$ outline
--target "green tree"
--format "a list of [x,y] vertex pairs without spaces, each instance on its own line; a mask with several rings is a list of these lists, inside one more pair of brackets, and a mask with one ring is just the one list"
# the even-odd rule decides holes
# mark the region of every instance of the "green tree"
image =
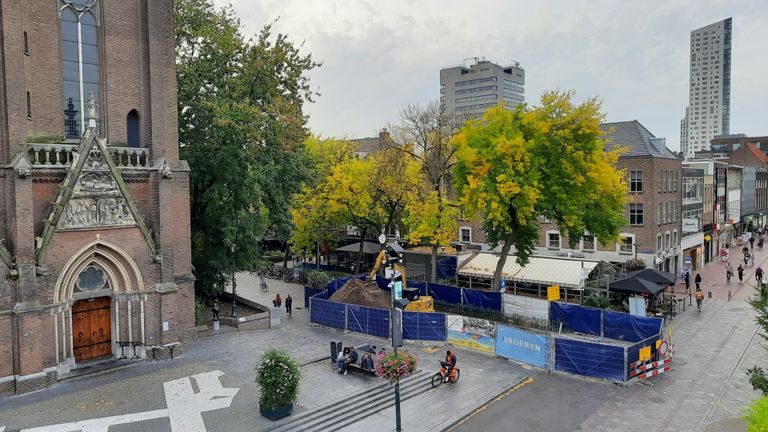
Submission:
[[306,73],[319,65],[281,34],[272,35],[271,25],[266,25],[254,39],[248,39],[241,33],[240,24],[231,8],[216,9],[210,0],[174,0],[176,11],[176,51],[180,148],[182,157],[191,164],[191,192],[192,256],[198,292],[207,293],[221,289],[233,270],[254,270],[260,263],[259,241],[269,232],[287,241],[292,231],[289,209],[292,195],[298,191],[299,185],[309,174],[309,157],[303,144],[307,134],[302,106],[313,98]]
[[509,111],[501,106],[489,109],[481,119],[469,121],[453,139],[458,161],[453,171],[461,203],[471,214],[482,214],[487,239],[492,246],[502,245],[501,254],[493,279],[493,289],[499,289],[502,269],[512,246],[516,247],[517,261],[521,266],[527,263],[539,237],[538,216],[542,215],[557,222],[560,230],[574,244],[587,230],[603,243],[616,238],[620,227],[626,223],[622,214],[627,189],[621,171],[615,168],[619,152],[606,152],[601,138],[599,104],[594,98],[575,106],[570,92],[548,92],[541,97],[541,106],[530,108],[523,105]]
[[408,229],[407,240],[412,243],[429,245],[431,249],[431,266],[430,281],[436,281],[438,248],[449,246],[457,237],[459,212],[458,207],[452,199],[453,193],[451,186],[451,170],[456,162],[455,154],[456,150],[451,144],[451,138],[459,129],[454,117],[447,115],[442,111],[438,102],[431,102],[425,106],[409,105],[400,112],[400,124],[391,128],[395,135],[394,147],[418,162],[419,173],[411,173],[410,179],[418,175],[418,181],[411,181],[410,191],[411,195],[407,201],[405,224]]
[[[756,288],[756,295],[747,300],[757,314],[755,320],[762,331],[758,334],[765,340],[768,340],[768,285],[763,284]],[[768,376],[763,368],[755,366],[747,371],[748,378],[754,390],[758,390],[762,392],[764,396],[768,396]]]

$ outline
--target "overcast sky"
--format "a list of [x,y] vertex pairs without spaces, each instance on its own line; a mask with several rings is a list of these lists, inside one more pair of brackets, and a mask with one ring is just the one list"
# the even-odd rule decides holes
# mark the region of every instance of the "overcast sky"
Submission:
[[688,102],[689,31],[733,16],[732,93],[731,133],[768,136],[768,0],[740,1],[505,1],[241,0],[214,0],[217,5],[232,4],[248,33],[255,33],[265,24],[277,18],[276,31],[286,33],[324,66],[311,73],[312,86],[322,94],[314,104],[306,105],[311,131],[325,136],[370,137],[389,122],[397,122],[399,109],[408,104],[422,104],[439,97],[439,69],[476,56],[506,65],[516,60],[526,70],[525,99],[536,104],[543,90],[556,88],[574,90],[578,99],[600,96],[607,121],[638,120],[657,136],[666,137],[669,148],[679,149],[679,124]]

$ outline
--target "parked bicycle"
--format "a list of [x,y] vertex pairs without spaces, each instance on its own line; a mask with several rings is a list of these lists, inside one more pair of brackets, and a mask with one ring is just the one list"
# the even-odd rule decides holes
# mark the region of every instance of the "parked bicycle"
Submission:
[[[447,370],[445,366],[444,362],[440,362],[441,366],[439,371],[433,376],[431,380],[431,384],[433,388],[440,386],[446,380],[446,376]],[[454,384],[459,381],[460,375],[460,369],[455,367],[451,371],[450,375],[447,380],[449,384]]]

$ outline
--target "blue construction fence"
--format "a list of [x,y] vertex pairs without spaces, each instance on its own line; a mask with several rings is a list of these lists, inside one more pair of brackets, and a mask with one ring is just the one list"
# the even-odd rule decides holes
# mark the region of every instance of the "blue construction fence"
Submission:
[[[328,327],[380,337],[390,337],[390,310],[343,303],[329,300],[330,292],[326,290],[310,297],[310,322]],[[408,340],[441,341],[446,341],[446,325],[444,313],[417,312],[407,312],[403,313],[403,338]]]
[[622,341],[639,342],[654,336],[660,335],[663,321],[658,318],[634,316],[629,314],[578,305],[555,302],[550,302],[550,321],[557,325],[562,324],[566,329],[576,333],[582,333]]

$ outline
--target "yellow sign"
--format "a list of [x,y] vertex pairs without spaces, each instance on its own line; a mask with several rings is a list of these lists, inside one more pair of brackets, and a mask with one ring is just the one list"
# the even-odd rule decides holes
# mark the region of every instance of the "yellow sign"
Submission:
[[705,235],[704,238],[705,241],[709,241],[711,240],[711,236],[709,235]]
[[644,347],[639,350],[639,361],[642,362],[650,359],[651,357],[651,346],[646,346],[648,347]]
[[547,296],[549,301],[555,301],[560,299],[560,286],[554,285],[556,286],[548,286],[547,289]]
[[662,339],[658,339],[655,344],[656,345],[656,349],[658,350],[660,346],[663,342]]

